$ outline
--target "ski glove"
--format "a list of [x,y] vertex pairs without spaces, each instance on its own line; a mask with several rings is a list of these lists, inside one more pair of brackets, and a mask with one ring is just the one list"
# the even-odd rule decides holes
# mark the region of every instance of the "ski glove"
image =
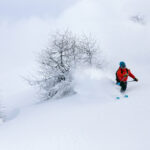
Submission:
[[137,82],[139,80],[137,78],[133,78],[135,79],[133,80]]
[[120,85],[120,82],[115,83],[118,85]]

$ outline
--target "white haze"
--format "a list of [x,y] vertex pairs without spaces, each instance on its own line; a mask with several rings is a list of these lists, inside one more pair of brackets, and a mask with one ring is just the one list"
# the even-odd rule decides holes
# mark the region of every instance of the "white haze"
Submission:
[[[25,1],[22,3],[16,0],[12,2],[6,1],[0,2],[2,9],[1,8],[0,34],[0,63],[1,73],[0,77],[1,89],[3,95],[7,95],[16,93],[20,90],[28,89],[28,85],[22,80],[21,76],[25,76],[36,70],[36,60],[38,52],[39,52],[46,47],[48,41],[49,35],[57,30],[63,30],[67,28],[78,34],[82,33],[91,34],[97,39],[100,46],[110,63],[117,65],[111,70],[115,71],[119,61],[122,60],[128,62],[129,66],[133,67],[134,61],[145,65],[145,62],[149,63],[150,55],[149,49],[150,45],[149,41],[150,37],[150,20],[149,1],[145,0],[131,1],[121,0],[123,1],[116,0],[112,1],[108,0],[92,0],[72,1],[68,3],[68,1],[56,1],[55,3],[51,1],[30,1],[31,6],[28,10],[29,1]],[[144,16],[145,25],[133,22],[130,18],[136,15],[140,15]],[[58,11],[59,15],[52,14],[54,9],[42,9],[46,4]],[[36,8],[40,10],[40,13],[33,12],[34,10],[34,3]],[[20,13],[19,9],[25,8],[24,13]],[[62,4],[64,9],[59,9]],[[17,15],[21,15],[20,16],[16,18]],[[12,9],[13,13],[10,13]]]

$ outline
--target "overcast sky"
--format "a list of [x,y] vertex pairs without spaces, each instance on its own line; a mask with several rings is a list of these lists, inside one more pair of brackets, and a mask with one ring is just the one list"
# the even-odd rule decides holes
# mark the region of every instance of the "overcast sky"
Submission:
[[78,0],[1,0],[0,3],[0,17],[4,19],[4,18],[15,19],[25,18],[33,16],[46,17],[56,17],[60,14],[66,9],[75,3]]
[[[46,46],[45,42],[46,44],[48,38],[48,34],[58,29],[64,29],[68,28],[74,32],[80,33],[82,32],[87,33],[91,33],[97,38],[101,40],[102,45],[106,49],[113,49],[112,46],[119,50],[120,48],[119,44],[117,43],[118,39],[124,41],[124,37],[127,32],[121,32],[126,31],[132,30],[131,34],[132,33],[136,35],[137,33],[143,31],[141,38],[145,34],[147,35],[149,32],[148,26],[150,21],[150,10],[149,8],[150,4],[149,0],[113,0],[0,0],[0,42],[1,40],[0,49],[1,54],[0,59],[4,60],[4,55],[10,54],[8,61],[12,62],[12,58],[18,57],[22,60],[21,56],[24,52],[24,56],[29,52],[34,51],[38,51]],[[144,26],[131,22],[130,18],[131,16],[140,15],[144,16],[145,26]],[[31,59],[31,52],[28,56],[28,59]],[[140,30],[135,31],[136,27]],[[113,38],[115,34],[117,38]]]

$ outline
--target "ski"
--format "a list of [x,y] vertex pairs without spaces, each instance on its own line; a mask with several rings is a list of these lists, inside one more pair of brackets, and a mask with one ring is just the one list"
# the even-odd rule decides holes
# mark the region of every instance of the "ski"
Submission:
[[125,98],[128,98],[128,95],[124,95]]
[[124,98],[128,98],[128,95],[127,94],[122,96],[117,96],[116,99],[119,100],[123,97]]
[[119,100],[121,98],[118,96],[115,98]]

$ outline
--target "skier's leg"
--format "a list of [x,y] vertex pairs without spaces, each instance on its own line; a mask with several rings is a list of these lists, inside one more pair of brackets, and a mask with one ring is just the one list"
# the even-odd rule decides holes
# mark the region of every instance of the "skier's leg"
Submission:
[[122,82],[120,83],[121,89],[120,91],[122,92],[125,92],[127,87],[127,82]]

